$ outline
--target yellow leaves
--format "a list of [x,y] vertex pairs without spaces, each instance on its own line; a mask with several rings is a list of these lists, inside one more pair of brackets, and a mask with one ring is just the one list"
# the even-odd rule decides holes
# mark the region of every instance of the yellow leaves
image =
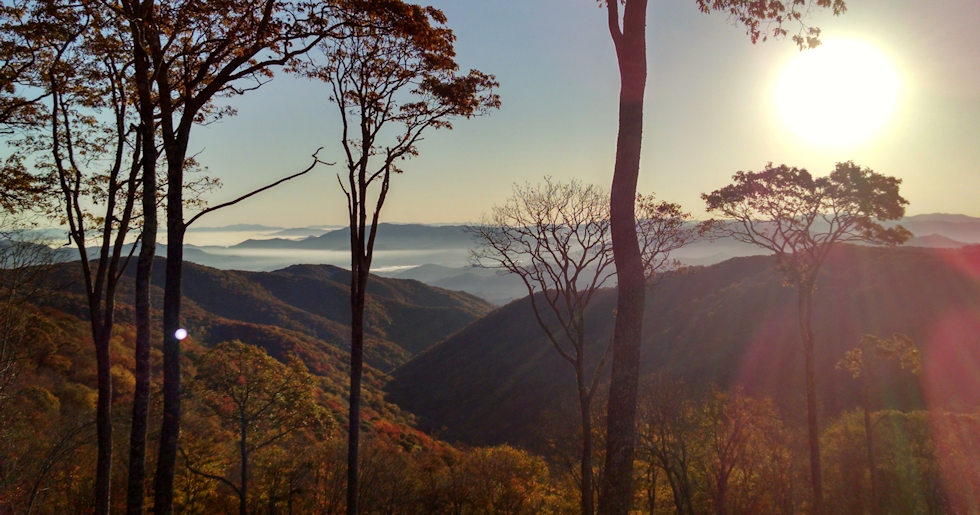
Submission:
[[921,370],[920,352],[909,336],[897,332],[890,337],[884,338],[871,334],[866,334],[861,337],[858,345],[846,352],[836,365],[837,369],[849,373],[853,378],[869,381],[873,370],[886,362],[891,362],[897,365],[902,369],[917,375]]

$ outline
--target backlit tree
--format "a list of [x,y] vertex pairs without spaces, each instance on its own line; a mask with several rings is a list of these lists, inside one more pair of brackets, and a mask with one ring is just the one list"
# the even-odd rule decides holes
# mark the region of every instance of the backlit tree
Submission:
[[860,382],[861,392],[861,401],[863,413],[867,463],[871,488],[872,513],[880,513],[881,507],[877,487],[877,472],[875,463],[871,395],[871,388],[877,374],[877,368],[885,361],[895,361],[901,369],[917,375],[922,369],[918,350],[909,337],[903,334],[895,334],[888,338],[882,338],[876,335],[866,334],[861,337],[858,345],[847,351],[837,364],[836,368],[845,372]]
[[901,226],[887,227],[880,223],[902,218],[907,201],[899,195],[900,179],[879,174],[850,162],[838,163],[830,176],[815,178],[804,169],[770,164],[762,171],[737,172],[732,184],[702,196],[709,211],[721,216],[712,229],[715,234],[758,246],[774,253],[785,283],[797,289],[798,324],[804,357],[811,481],[815,511],[822,512],[822,496],[814,350],[815,340],[812,325],[813,296],[820,270],[830,251],[839,243],[854,242],[879,245],[895,245],[907,240],[911,234]]
[[361,379],[363,366],[365,297],[381,211],[386,200],[393,175],[402,172],[398,163],[419,153],[418,144],[426,130],[451,129],[451,120],[482,115],[499,106],[499,98],[492,90],[498,85],[492,76],[473,70],[465,74],[459,73],[454,58],[453,35],[442,12],[433,8],[406,6],[406,19],[415,22],[410,24],[354,13],[343,27],[343,35],[324,44],[325,65],[311,64],[306,70],[308,74],[325,82],[340,116],[345,175],[337,178],[346,196],[351,255],[351,280],[350,291],[351,325],[347,505],[348,513],[358,513],[358,476],[357,471],[360,418]]
[[[620,280],[617,296],[617,313],[613,335],[610,393],[607,415],[607,435],[605,471],[600,498],[600,509],[605,513],[626,514],[631,506],[635,425],[643,313],[645,296],[642,280],[643,271],[641,254],[636,244],[636,219],[633,206],[639,172],[643,124],[643,108],[647,73],[646,50],[646,28],[647,0],[598,0],[606,9],[606,21],[615,49],[620,75],[618,133],[610,199],[610,218],[615,263]],[[787,36],[786,25],[799,30],[791,37],[800,48],[817,46],[819,29],[807,26],[805,18],[814,8],[831,8],[835,15],[845,11],[845,0],[696,0],[699,9],[706,13],[716,11],[726,13],[733,21],[745,26],[751,42]]]

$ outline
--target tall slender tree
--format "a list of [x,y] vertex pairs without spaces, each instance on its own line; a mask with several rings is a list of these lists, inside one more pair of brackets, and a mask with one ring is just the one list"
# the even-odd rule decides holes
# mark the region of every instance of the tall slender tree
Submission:
[[364,348],[364,316],[366,292],[381,211],[387,198],[392,176],[402,171],[397,163],[420,153],[417,144],[428,129],[452,128],[451,119],[482,115],[499,106],[499,98],[491,91],[498,85],[492,76],[474,70],[459,75],[454,58],[453,33],[444,26],[446,19],[442,12],[433,8],[408,6],[403,19],[384,20],[366,13],[352,13],[341,36],[325,45],[326,65],[307,67],[307,73],[327,83],[341,119],[343,152],[347,177],[337,178],[346,196],[351,248],[351,283],[350,287],[351,335],[348,446],[347,513],[358,513],[358,459],[361,383]]
[[[631,506],[637,388],[643,311],[645,296],[642,279],[642,263],[636,237],[636,223],[633,205],[639,172],[643,122],[643,106],[647,73],[646,52],[646,28],[647,0],[598,0],[605,5],[608,29],[615,48],[620,75],[619,117],[618,134],[612,182],[610,215],[613,249],[619,281],[617,296],[617,315],[614,327],[609,403],[607,410],[607,436],[604,473],[598,508],[604,513],[625,514]],[[805,25],[805,16],[815,7],[831,8],[836,15],[846,10],[844,0],[695,0],[701,12],[721,11],[728,14],[731,19],[745,26],[752,42],[786,36],[785,24],[798,24],[798,32],[791,37],[801,48],[819,44],[819,29]]]
[[895,245],[905,241],[912,235],[901,226],[887,227],[880,222],[901,219],[907,201],[899,195],[900,179],[879,174],[850,162],[838,163],[828,177],[814,178],[804,169],[770,164],[760,172],[736,172],[732,184],[703,196],[708,211],[722,215],[722,219],[714,223],[713,233],[764,248],[775,254],[786,284],[797,288],[798,327],[804,356],[810,472],[814,512],[823,512],[823,504],[816,388],[815,339],[812,323],[813,299],[819,272],[831,249],[839,243],[854,242],[882,245]]
[[[167,248],[163,309],[164,409],[155,482],[155,509],[159,514],[172,512],[174,478],[180,422],[180,341],[176,335],[180,320],[183,238],[189,223],[184,214],[185,173],[192,130],[197,123],[231,114],[232,110],[218,103],[221,98],[254,90],[268,81],[274,70],[308,51],[334,30],[336,4],[307,1],[237,0],[215,4],[147,0],[107,4],[127,19],[135,45],[134,56],[140,67],[139,80],[142,128],[147,132],[156,130],[166,165],[165,189]],[[149,255],[147,251],[140,276],[141,281],[148,281]],[[154,107],[153,119],[156,127],[150,127],[148,100]],[[138,437],[130,452],[138,452]],[[130,488],[135,489],[138,478],[133,477]],[[131,510],[137,507],[133,494]]]
[[86,295],[91,334],[95,349],[98,397],[96,410],[97,458],[94,495],[96,513],[109,513],[112,458],[112,434],[111,413],[112,391],[110,344],[114,323],[116,289],[130,256],[124,245],[137,227],[140,165],[139,135],[132,129],[130,70],[127,47],[118,35],[118,26],[106,22],[99,11],[91,11],[75,5],[62,5],[52,2],[40,2],[32,6],[39,11],[58,7],[57,20],[64,25],[59,31],[72,35],[34,71],[36,83],[45,93],[47,124],[37,132],[25,131],[18,149],[35,159],[34,169],[49,172],[57,185],[58,197],[53,214],[68,227],[68,237],[77,249]]
[[157,125],[155,117],[155,101],[152,91],[152,69],[141,24],[143,20],[150,25],[154,24],[152,3],[133,0],[124,0],[120,7],[131,42],[133,69],[132,79],[136,94],[135,101],[138,117],[137,128],[141,142],[141,186],[144,193],[141,198],[143,217],[140,251],[137,259],[134,289],[134,314],[136,329],[136,339],[134,343],[134,382],[127,481],[127,496],[126,507],[128,515],[138,515],[144,512],[144,493],[150,386],[150,357],[151,339],[150,316],[150,284],[158,231],[157,196],[157,164],[159,153],[157,146]]

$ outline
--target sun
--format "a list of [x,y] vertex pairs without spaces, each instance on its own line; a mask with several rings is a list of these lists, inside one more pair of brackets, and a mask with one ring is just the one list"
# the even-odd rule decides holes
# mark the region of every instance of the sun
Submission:
[[799,53],[784,69],[777,82],[775,92],[776,108],[782,121],[799,136],[810,144],[837,147],[851,146],[864,142],[880,131],[893,116],[898,102],[900,83],[899,75],[889,61],[880,51],[865,43],[850,39],[829,39],[816,48]]

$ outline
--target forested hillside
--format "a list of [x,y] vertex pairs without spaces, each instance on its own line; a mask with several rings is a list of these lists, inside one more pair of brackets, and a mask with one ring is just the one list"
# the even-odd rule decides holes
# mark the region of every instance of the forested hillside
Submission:
[[[268,347],[272,355],[281,356],[285,352],[296,352],[312,362],[322,361],[319,354],[340,355],[349,348],[349,271],[328,265],[296,265],[273,272],[248,272],[216,269],[188,263],[183,291],[186,306],[184,314],[185,325],[194,340],[212,343],[236,338],[248,341],[250,334],[258,337],[271,331],[291,335],[295,342],[291,347],[270,343]],[[492,305],[471,295],[430,287],[417,281],[377,278],[370,285],[367,313],[370,344],[367,358],[369,366],[386,372],[405,362],[413,355],[460,329],[492,309]],[[46,302],[76,316],[84,316],[83,284],[75,263],[65,263],[55,268],[48,280],[48,287],[57,294],[46,296]],[[131,267],[120,294],[120,319],[125,322],[131,319]],[[154,290],[157,300],[162,299],[163,264],[154,268]]]
[[[980,246],[951,250],[912,248],[885,249],[845,246],[832,253],[818,281],[814,316],[818,386],[824,416],[834,416],[857,405],[859,384],[834,366],[865,332],[887,337],[896,332],[909,335],[922,354],[923,372],[918,379],[900,371],[883,371],[872,392],[875,406],[916,409],[927,406],[931,409],[974,410],[980,403],[976,373],[964,368],[980,359]],[[794,289],[784,287],[772,257],[736,258],[710,267],[693,267],[663,276],[648,289],[641,370],[646,374],[658,373],[684,382],[691,389],[704,392],[711,386],[729,390],[739,386],[752,396],[773,398],[788,418],[802,418],[803,378]],[[527,298],[503,307],[396,370],[386,389],[391,400],[419,416],[424,426],[468,443],[519,442],[540,449],[546,445],[541,427],[551,418],[572,414],[574,378],[535,324]],[[594,346],[609,340],[613,321],[614,293],[611,289],[592,303],[587,322]]]
[[[296,399],[283,406],[266,436],[281,431],[286,437],[261,446],[254,479],[266,495],[294,495],[289,486],[274,479],[279,474],[302,474],[303,489],[340,480],[312,473],[316,467],[335,468],[343,450],[337,435],[345,416],[349,332],[346,290],[350,272],[330,266],[296,266],[270,273],[223,271],[190,264],[186,265],[184,325],[189,330],[184,357],[185,395],[188,405],[178,489],[184,496],[177,505],[190,510],[226,510],[233,502],[219,483],[200,474],[220,475],[234,468],[236,438],[229,421],[219,417],[223,411],[208,404],[223,380],[214,363],[243,368],[238,380],[255,385],[255,395],[261,395],[262,382],[291,379],[296,357],[309,372],[312,397],[302,403]],[[91,492],[96,371],[78,263],[64,263],[27,275],[26,269],[0,270],[4,284],[20,284],[24,300],[0,305],[3,334],[0,351],[0,508],[67,509],[87,504]],[[368,461],[376,466],[409,448],[439,455],[456,451],[416,430],[411,416],[384,400],[380,389],[386,380],[385,372],[487,312],[491,305],[469,295],[430,287],[416,281],[375,278],[368,296],[370,321],[368,364],[365,371],[364,421],[368,434]],[[111,345],[116,433],[127,434],[134,376],[132,300],[132,280],[127,274],[118,297],[117,326]],[[236,364],[234,348],[217,351],[215,345],[235,340],[262,349]],[[302,502],[328,506],[339,501],[326,491],[315,497],[306,492]],[[160,306],[162,274],[156,275],[152,292],[155,306]],[[161,354],[156,346],[150,356],[153,375],[160,374]],[[125,462],[120,460],[113,471],[118,487],[124,486]],[[123,456],[127,438],[116,439],[117,452]],[[61,481],[70,488],[56,491],[50,488]],[[261,358],[266,352],[277,361]]]

